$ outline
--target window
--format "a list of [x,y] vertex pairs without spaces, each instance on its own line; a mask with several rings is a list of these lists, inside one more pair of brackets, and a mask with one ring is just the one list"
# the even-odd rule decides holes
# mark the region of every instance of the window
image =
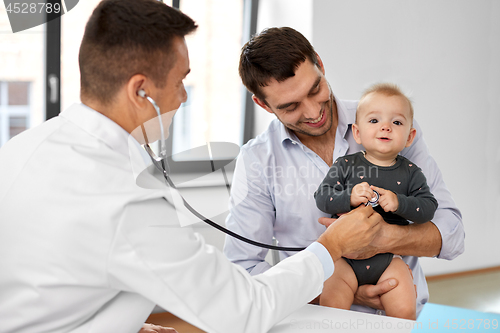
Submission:
[[0,51],[0,147],[6,143],[9,139],[27,129],[42,123],[45,119],[44,90],[44,55],[45,49],[44,45],[45,29],[44,25],[39,26],[16,33],[12,32],[6,9],[2,3],[0,7]]
[[[187,36],[186,40],[190,54],[190,63],[191,71],[184,83],[189,86],[190,94],[189,104],[178,111],[177,119],[174,118],[174,132],[181,132],[181,140],[173,139],[173,154],[214,141],[228,141],[240,144],[242,139],[242,93],[241,84],[238,74],[239,53],[242,45],[243,15],[243,0],[196,1],[182,0],[180,4],[180,10],[195,20],[199,26],[196,33]],[[186,128],[185,124],[189,124],[190,130],[184,133],[181,128]],[[178,117],[187,111],[189,115]],[[185,144],[189,142],[189,147]]]
[[[240,146],[252,136],[253,123],[251,118],[253,114],[253,103],[250,98],[249,108],[247,108],[249,96],[242,84],[238,72],[239,58],[242,45],[248,40],[250,33],[255,33],[257,0],[241,0],[227,1],[223,0],[205,1],[180,0],[180,10],[195,20],[199,27],[195,33],[186,37],[186,41],[190,54],[190,62],[191,72],[184,81],[188,95],[188,101],[182,105],[173,120],[173,134],[169,139],[169,151],[173,156],[170,169],[175,173],[202,172],[209,164],[201,162],[206,158],[208,152],[202,149],[192,149],[213,142],[230,142]],[[228,148],[227,153],[218,158],[230,160],[234,158],[234,150]]]
[[8,140],[30,127],[30,120],[31,116],[30,105],[30,82],[4,82],[0,81],[0,146],[6,143]]

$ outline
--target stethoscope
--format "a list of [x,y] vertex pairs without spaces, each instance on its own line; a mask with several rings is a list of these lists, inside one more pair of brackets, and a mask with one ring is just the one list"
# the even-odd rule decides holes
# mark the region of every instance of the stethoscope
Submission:
[[[166,159],[167,157],[165,143],[165,138],[160,109],[156,103],[151,97],[146,95],[145,91],[141,89],[137,94],[141,97],[146,98],[153,106],[157,113],[160,124],[160,139],[159,156],[157,156],[151,148],[148,142],[144,127],[142,124],[141,126],[146,142],[143,147],[150,157],[153,163],[160,173],[161,172],[166,182],[166,185],[176,190],[177,188],[171,179],[168,172],[169,168]],[[196,210],[185,200],[183,196],[179,193],[181,199],[185,207],[195,216],[204,222],[213,227],[235,238],[252,245],[259,247],[281,251],[301,251],[306,248],[290,247],[283,247],[261,243],[247,238],[233,232],[212,221],[204,216]]]

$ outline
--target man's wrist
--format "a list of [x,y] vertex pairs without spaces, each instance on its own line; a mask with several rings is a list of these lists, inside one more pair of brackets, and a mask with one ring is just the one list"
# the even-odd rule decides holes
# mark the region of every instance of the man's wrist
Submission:
[[401,225],[391,224],[384,222],[382,230],[382,236],[378,238],[378,242],[374,245],[378,253],[393,253],[400,254],[400,253],[393,252],[400,247],[398,243],[399,242],[409,235],[409,230],[407,225],[403,226]]

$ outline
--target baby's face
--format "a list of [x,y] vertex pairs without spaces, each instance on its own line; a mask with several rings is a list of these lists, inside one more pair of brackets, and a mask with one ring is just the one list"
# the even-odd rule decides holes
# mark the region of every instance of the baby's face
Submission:
[[413,140],[414,136],[410,111],[410,106],[407,100],[400,96],[388,96],[378,93],[372,93],[364,97],[358,108],[357,119],[357,124],[353,125],[353,132],[355,140],[359,143],[363,145],[367,152],[382,158],[393,158],[402,150],[406,147],[410,146]]

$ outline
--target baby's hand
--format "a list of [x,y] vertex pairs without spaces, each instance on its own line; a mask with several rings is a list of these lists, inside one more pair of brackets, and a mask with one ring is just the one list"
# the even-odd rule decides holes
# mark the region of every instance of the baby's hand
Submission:
[[398,208],[399,204],[397,196],[394,192],[381,188],[376,187],[374,186],[370,186],[371,189],[378,192],[380,196],[379,200],[379,204],[383,209],[386,212],[395,212]]
[[374,195],[374,193],[370,186],[367,182],[363,182],[358,184],[353,187],[350,198],[350,203],[352,207],[356,207],[360,205],[361,204],[366,204]]

